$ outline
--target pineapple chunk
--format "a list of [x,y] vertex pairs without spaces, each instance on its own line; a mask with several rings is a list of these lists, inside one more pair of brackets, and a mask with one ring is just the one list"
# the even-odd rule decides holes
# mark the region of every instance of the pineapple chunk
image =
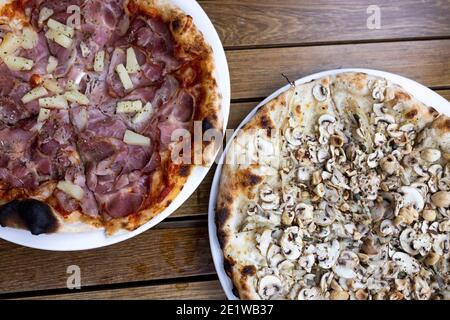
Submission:
[[39,112],[39,113],[38,117],[37,122],[41,123],[46,121],[50,116],[50,114],[51,110],[43,108],[41,108]]
[[131,145],[144,146],[149,146],[151,145],[151,141],[148,137],[141,135],[129,130],[126,130],[123,141],[127,144]]
[[116,68],[116,72],[117,72],[125,90],[129,90],[133,88],[133,84],[130,78],[128,73],[123,64],[119,64]]
[[46,69],[47,73],[52,73],[56,69],[58,65],[58,61],[55,57],[51,56],[49,56],[48,63]]
[[67,101],[71,102],[75,102],[79,104],[80,105],[85,105],[89,104],[89,99],[83,94],[78,91],[74,90],[72,90],[64,93],[64,97],[65,97]]
[[26,104],[34,100],[38,99],[47,95],[48,93],[48,92],[44,87],[40,86],[33,89],[23,96],[21,100],[24,104]]
[[23,31],[22,32],[22,48],[27,49],[31,49],[35,47],[38,41],[38,34],[30,27],[24,27]]
[[40,10],[38,20],[38,25],[41,26],[42,26],[45,21],[47,20],[53,15],[54,11],[51,9],[44,7]]
[[39,98],[39,103],[40,107],[42,107],[52,109],[67,109],[68,105],[67,101],[64,96],[60,95],[44,98]]
[[49,29],[46,33],[45,35],[48,39],[57,43],[63,47],[66,48],[70,48],[72,44],[72,39],[67,36],[61,32],[54,29]]
[[131,47],[127,49],[126,64],[126,69],[129,74],[131,74],[139,72],[140,68],[140,67],[137,60],[134,49]]
[[102,51],[97,52],[94,59],[94,71],[98,72],[102,72],[104,69],[104,65],[105,53],[102,49]]
[[0,45],[0,55],[1,57],[11,55],[22,45],[22,41],[18,36],[13,33],[10,32],[5,35]]
[[75,199],[79,201],[81,201],[84,197],[84,190],[79,186],[71,182],[67,181],[61,181],[57,183],[57,188],[70,196]]
[[134,101],[124,101],[118,102],[116,110],[117,113],[133,113],[138,112],[142,110],[142,102],[138,100]]
[[34,64],[32,60],[20,57],[9,55],[5,56],[3,56],[2,59],[4,62],[8,67],[10,69],[14,71],[26,71],[31,70]]
[[75,30],[71,27],[63,24],[55,20],[50,18],[47,23],[47,26],[51,29],[59,32],[66,36],[71,38],[74,36]]

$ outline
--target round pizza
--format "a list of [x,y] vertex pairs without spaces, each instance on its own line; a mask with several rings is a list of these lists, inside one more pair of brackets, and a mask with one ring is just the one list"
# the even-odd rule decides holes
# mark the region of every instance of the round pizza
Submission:
[[178,132],[184,132],[189,146],[194,138],[189,135],[197,124],[201,130],[215,129],[222,132],[221,98],[215,78],[213,52],[191,18],[165,0],[14,0],[2,5],[0,13],[0,225],[28,229],[33,234],[84,230],[86,226],[105,229],[109,235],[120,229],[133,230],[147,222],[166,208],[180,191],[196,165],[209,165],[215,152],[213,143],[202,142],[200,147],[203,159],[189,162],[193,157],[183,153],[184,161],[172,156],[179,146]]
[[226,270],[234,285],[235,293],[242,299],[450,299],[449,243],[450,221],[450,118],[423,104],[399,86],[383,78],[361,73],[340,73],[303,84],[295,85],[259,109],[253,118],[238,132],[227,153],[221,176],[215,218]]

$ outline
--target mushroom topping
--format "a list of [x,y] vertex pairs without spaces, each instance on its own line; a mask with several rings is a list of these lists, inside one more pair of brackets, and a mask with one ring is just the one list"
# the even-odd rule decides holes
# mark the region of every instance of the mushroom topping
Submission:
[[319,183],[314,189],[314,193],[321,198],[324,196],[326,191],[323,183]]
[[437,161],[441,158],[441,154],[440,150],[436,149],[423,149],[420,154],[422,159],[428,162],[432,163]]
[[278,196],[277,196],[269,185],[263,185],[260,191],[260,197],[262,201],[267,202],[272,202],[276,200]]
[[379,85],[375,85],[372,90],[372,97],[376,100],[381,102],[384,101],[386,88],[383,86]]
[[313,208],[314,207],[305,203],[300,203],[296,206],[295,211],[297,214],[297,218],[305,222],[309,222],[313,220],[314,213]]
[[317,84],[313,87],[312,92],[312,93],[315,99],[320,102],[326,101],[328,97],[330,92],[329,93],[329,89],[321,84]]
[[268,250],[270,243],[271,245],[272,237],[272,231],[269,229],[265,229],[262,234],[257,237],[258,246],[257,246],[263,256],[266,257],[267,255]]
[[319,125],[319,127],[328,128],[330,125],[335,123],[336,122],[336,118],[333,116],[329,114],[324,114],[320,116],[318,121]]
[[434,252],[432,252],[428,254],[428,255],[425,259],[425,264],[429,266],[433,266],[434,265],[439,261],[440,257],[440,255]]
[[436,210],[428,209],[424,210],[423,210],[422,214],[422,218],[427,221],[431,222],[435,220],[437,215]]
[[422,233],[418,235],[415,238],[412,243],[412,247],[417,250],[418,250],[419,254],[423,256],[426,256],[429,251],[431,250],[432,244],[432,240],[431,236],[427,233]]
[[300,146],[302,142],[301,140],[302,136],[301,129],[300,127],[292,128],[291,129],[290,127],[285,130],[284,136],[287,142],[291,145],[296,147]]
[[301,252],[303,245],[301,232],[299,228],[295,226],[286,229],[283,234],[280,240],[280,244],[282,249],[282,251],[286,258],[290,260],[295,260],[299,258],[301,254]]
[[316,246],[316,251],[318,262],[318,263],[321,268],[328,269],[332,268],[335,264],[337,259],[338,259],[340,251],[340,248],[339,241],[334,239],[332,243],[321,243]]
[[315,287],[311,288],[305,288],[301,289],[298,295],[297,299],[300,300],[314,300],[318,299],[320,295],[319,290]]
[[273,275],[268,275],[259,280],[259,288],[258,292],[261,298],[266,299],[268,299],[280,293],[282,289],[282,285],[281,280],[277,277]]
[[415,230],[411,228],[405,228],[400,235],[400,244],[403,250],[408,253],[414,256],[418,254],[420,250],[418,250],[413,247],[413,241],[417,238],[417,234]]
[[428,282],[421,277],[420,276],[416,276],[415,278],[414,276],[414,294],[416,299],[421,300],[426,300],[430,299],[431,295],[431,290],[428,284]]
[[383,152],[379,149],[376,150],[376,151],[368,155],[367,159],[367,163],[369,167],[370,168],[374,168],[378,166],[380,160],[383,156]]
[[356,253],[346,250],[342,251],[337,260],[337,264],[333,267],[333,271],[340,277],[347,279],[352,279],[356,277],[357,275],[355,271],[354,272],[355,268],[359,265],[359,259]]
[[374,136],[374,142],[375,146],[379,147],[384,145],[387,141],[387,139],[385,135],[383,133],[377,132]]
[[431,196],[431,199],[434,205],[441,208],[446,208],[450,206],[450,192],[446,191],[441,191],[437,192]]
[[412,274],[418,273],[420,271],[420,267],[417,261],[417,260],[405,253],[401,252],[396,252],[392,257],[392,261],[394,261],[401,271],[411,275]]
[[309,181],[311,177],[310,169],[307,167],[299,167],[297,173],[297,179],[302,182]]
[[308,272],[311,272],[311,270],[314,265],[315,259],[313,254],[308,254],[300,257],[298,262],[300,267],[304,269]]
[[[399,188],[399,193],[403,195],[403,202],[404,206],[411,206],[416,210],[419,212],[423,210],[424,204],[424,200],[422,196],[416,188],[405,186]],[[449,206],[450,204],[450,192],[449,194]]]
[[379,232],[381,235],[385,237],[393,234],[395,230],[395,227],[392,221],[387,219],[385,220],[383,220],[380,225]]
[[388,175],[391,175],[395,173],[398,167],[398,163],[396,159],[393,155],[388,155],[380,160],[380,166],[383,171]]
[[323,227],[328,226],[332,224],[336,218],[336,215],[334,211],[330,206],[326,206],[326,208],[317,210],[314,212],[314,216],[313,221],[318,225]]

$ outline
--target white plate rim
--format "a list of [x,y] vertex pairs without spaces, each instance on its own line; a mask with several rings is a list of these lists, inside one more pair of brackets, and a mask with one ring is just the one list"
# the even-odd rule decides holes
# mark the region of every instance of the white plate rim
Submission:
[[[226,295],[229,300],[240,300],[233,292],[233,285],[231,280],[226,273],[224,267],[224,259],[217,235],[217,230],[215,222],[215,210],[223,161],[227,151],[237,133],[255,114],[259,108],[279,95],[289,89],[291,85],[287,84],[270,95],[256,106],[244,119],[239,125],[229,140],[223,152],[220,156],[219,161],[213,179],[212,183],[208,208],[208,231],[212,256],[215,268],[222,287]],[[413,97],[427,105],[432,106],[438,111],[450,116],[450,102],[429,88],[415,81],[396,74],[379,70],[360,68],[345,68],[324,71],[312,74],[301,78],[295,81],[295,84],[301,84],[330,75],[334,75],[347,72],[360,72],[376,76],[383,77],[403,87],[409,93],[413,95]]]
[[[144,232],[153,227],[169,216],[187,200],[197,188],[204,179],[211,167],[195,167],[192,173],[185,184],[182,190],[167,208],[155,217],[134,231],[128,232],[121,232],[112,236],[106,236],[102,229],[96,229],[91,231],[79,233],[64,233],[34,236],[28,231],[2,227],[0,225],[0,239],[30,248],[52,251],[74,251],[94,249],[107,246],[127,240],[136,236]],[[223,118],[223,127],[225,132],[229,118],[231,90],[230,78],[228,64],[224,49],[218,34],[215,28],[207,15],[200,5],[194,0],[171,0],[168,2],[173,4],[192,17],[195,25],[203,34],[206,41],[212,48],[214,55],[216,80],[222,97],[221,106],[221,110]],[[0,0],[0,4],[4,2]]]

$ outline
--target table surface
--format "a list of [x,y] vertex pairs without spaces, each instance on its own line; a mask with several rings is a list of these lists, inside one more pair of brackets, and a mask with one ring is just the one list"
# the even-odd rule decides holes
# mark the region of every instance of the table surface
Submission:
[[[231,74],[232,100],[229,127],[234,129],[247,113],[265,97],[286,83],[282,73],[293,79],[324,70],[348,67],[372,68],[397,73],[415,80],[431,88],[450,100],[450,0],[347,0],[343,1],[327,0],[201,0],[200,4],[208,14],[219,33],[225,47]],[[156,227],[132,239],[116,245],[91,251],[68,253],[54,253],[25,248],[0,240],[0,298],[68,299],[89,298],[106,299],[110,298],[145,299],[220,299],[225,298],[216,274],[211,256],[207,232],[207,206],[214,167],[203,183],[185,204],[170,217]],[[72,265],[80,266],[82,290],[67,290],[67,268]],[[380,9],[380,29],[368,28],[367,19],[371,16],[370,5],[377,5]]]

